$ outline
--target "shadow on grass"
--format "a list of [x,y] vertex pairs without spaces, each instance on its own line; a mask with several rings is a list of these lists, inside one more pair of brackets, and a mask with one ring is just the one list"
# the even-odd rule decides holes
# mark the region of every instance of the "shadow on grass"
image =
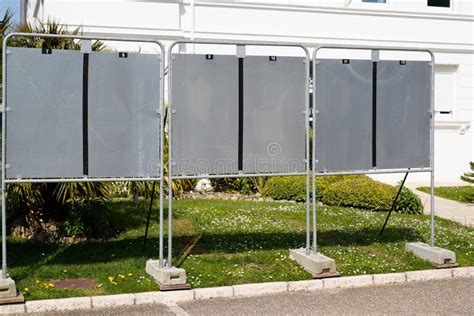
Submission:
[[[39,266],[48,265],[56,265],[106,263],[129,259],[133,259],[144,262],[150,258],[158,258],[158,237],[149,238],[146,250],[142,251],[143,237],[103,241],[91,241],[83,244],[63,245],[48,244],[31,241],[9,241],[9,251],[10,265],[14,268],[22,268],[14,277],[21,279],[33,273]],[[184,253],[190,254],[234,253],[255,250],[284,250],[304,246],[306,236],[304,232],[289,232],[285,233],[245,233],[212,235],[206,234],[202,235],[199,240],[192,249],[186,249],[196,236],[177,236],[173,238],[173,254],[176,259],[182,257]],[[365,246],[377,243],[392,243],[403,241],[419,240],[421,238],[417,231],[412,229],[389,227],[382,238],[378,238],[379,230],[374,228],[368,228],[354,231],[332,230],[318,232],[318,242],[320,246]],[[167,251],[166,246],[164,252],[166,257]]]

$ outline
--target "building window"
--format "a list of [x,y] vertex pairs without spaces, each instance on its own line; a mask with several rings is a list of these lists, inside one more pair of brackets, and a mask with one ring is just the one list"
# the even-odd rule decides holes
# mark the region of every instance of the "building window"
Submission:
[[439,7],[445,7],[449,8],[451,0],[428,0],[428,6]]
[[441,112],[439,118],[445,119],[452,116],[452,111],[454,110],[455,90],[455,78],[457,70],[457,66],[447,65],[436,65],[435,70],[435,109]]
[[362,2],[369,3],[386,3],[386,0],[362,0]]

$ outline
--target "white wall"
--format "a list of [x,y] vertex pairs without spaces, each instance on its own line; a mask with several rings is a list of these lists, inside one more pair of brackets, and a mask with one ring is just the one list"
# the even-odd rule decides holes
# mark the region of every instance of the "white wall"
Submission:
[[[459,175],[468,168],[468,161],[474,161],[474,100],[473,96],[474,84],[474,11],[473,3],[469,0],[451,0],[451,8],[427,7],[427,0],[387,0],[385,4],[364,3],[360,0],[230,0],[211,1],[173,0],[158,1],[154,0],[132,1],[106,0],[99,1],[87,0],[30,0],[28,14],[30,21],[44,20],[51,16],[72,27],[81,26],[88,32],[101,35],[122,34],[129,36],[152,36],[167,42],[179,39],[215,39],[297,43],[312,47],[323,44],[355,45],[428,48],[434,51],[436,56],[437,86],[437,104],[442,108],[452,108],[452,114],[437,114],[435,151],[436,179],[441,182],[459,182]],[[413,174],[408,179],[412,181],[424,181],[428,179],[426,174]],[[399,180],[401,176],[384,175],[377,177],[387,181]]]

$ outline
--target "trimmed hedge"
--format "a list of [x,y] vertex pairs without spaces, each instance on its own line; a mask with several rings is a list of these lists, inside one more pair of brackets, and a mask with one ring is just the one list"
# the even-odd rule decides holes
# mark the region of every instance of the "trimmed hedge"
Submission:
[[269,197],[273,198],[275,200],[291,200],[299,202],[302,202],[306,200],[306,178],[302,176],[285,176],[281,177],[273,177],[268,180],[265,185],[263,195]]
[[[396,194],[398,188],[376,181],[365,175],[352,175],[350,176],[330,176],[317,178],[317,198],[327,205],[350,207],[376,211],[385,211],[389,210]],[[265,186],[264,195],[272,198],[276,200],[293,200],[299,202],[305,201],[306,197],[306,177],[298,176],[300,177],[274,177],[269,179]],[[396,211],[403,213],[414,214],[418,214],[422,212],[423,206],[419,198],[407,188],[403,188],[396,205]]]
[[323,203],[330,205],[359,208],[376,211],[389,210],[394,197],[396,193],[396,189],[390,185],[377,182],[367,177],[365,178],[358,178],[348,179],[331,184],[327,189],[322,199]]

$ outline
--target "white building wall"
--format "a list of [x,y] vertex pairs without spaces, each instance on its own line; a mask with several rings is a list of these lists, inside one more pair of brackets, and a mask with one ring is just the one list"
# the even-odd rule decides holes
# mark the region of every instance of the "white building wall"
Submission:
[[[427,7],[427,0],[387,0],[385,4],[373,3],[364,3],[360,0],[258,0],[182,1],[164,0],[123,1],[115,0],[29,0],[28,15],[30,22],[44,21],[49,17],[58,19],[71,27],[80,26],[88,33],[105,35],[154,36],[168,43],[178,39],[214,39],[297,43],[312,47],[323,44],[331,44],[426,48],[435,52],[436,62],[436,107],[440,110],[453,112],[449,114],[436,114],[435,151],[436,181],[446,183],[459,182],[459,175],[468,168],[468,162],[474,160],[474,101],[473,97],[474,83],[474,6],[471,0],[451,0],[451,8]],[[424,182],[429,179],[427,174],[411,174],[409,181]],[[388,181],[398,181],[402,175],[383,175],[376,178]]]

